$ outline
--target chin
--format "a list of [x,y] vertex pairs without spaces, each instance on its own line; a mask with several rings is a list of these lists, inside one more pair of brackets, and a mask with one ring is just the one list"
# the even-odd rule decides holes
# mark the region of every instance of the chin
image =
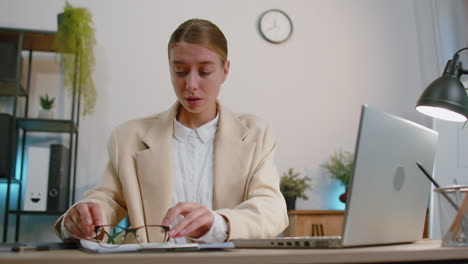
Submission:
[[189,112],[192,113],[196,114],[201,113],[205,110],[205,107],[202,106],[204,105],[194,106],[187,104],[183,104],[184,109]]

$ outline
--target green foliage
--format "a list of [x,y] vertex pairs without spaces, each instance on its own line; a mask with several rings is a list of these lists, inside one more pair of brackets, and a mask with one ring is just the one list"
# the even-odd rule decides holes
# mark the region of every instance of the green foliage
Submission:
[[328,170],[332,178],[336,179],[340,181],[348,188],[352,174],[354,158],[352,153],[344,151],[338,150],[332,155],[326,163],[322,164],[323,167]]
[[95,36],[95,32],[90,11],[86,8],[76,8],[67,2],[61,19],[55,41],[55,46],[60,56],[60,61],[64,68],[64,82],[66,87],[68,87],[70,94],[73,93],[74,81],[76,81],[76,90],[83,100],[83,115],[93,113],[97,96],[92,75],[95,64],[95,60],[93,47],[96,43]]
[[311,179],[307,176],[300,178],[300,173],[294,171],[291,167],[287,172],[283,173],[280,182],[280,189],[284,197],[297,197],[306,200],[309,198],[304,192],[309,186]]
[[49,98],[48,94],[46,92],[45,96],[40,96],[40,102],[41,106],[44,110],[48,110],[52,109],[55,99],[56,98]]

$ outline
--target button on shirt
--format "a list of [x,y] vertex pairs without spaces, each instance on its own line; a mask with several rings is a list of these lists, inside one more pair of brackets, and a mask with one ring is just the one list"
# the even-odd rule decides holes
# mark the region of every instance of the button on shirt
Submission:
[[[174,136],[172,141],[173,149],[173,164],[174,168],[173,189],[173,196],[172,201],[174,206],[180,202],[188,202],[199,203],[211,210],[213,201],[214,142],[219,116],[218,114],[213,120],[202,126],[196,129],[189,128],[174,119]],[[214,216],[214,222],[210,231],[203,236],[197,239],[191,239],[197,242],[223,242],[226,237],[227,226],[224,218],[215,212],[211,211]],[[176,238],[175,243],[186,243],[186,238]],[[183,218],[180,215],[172,226],[174,226]]]

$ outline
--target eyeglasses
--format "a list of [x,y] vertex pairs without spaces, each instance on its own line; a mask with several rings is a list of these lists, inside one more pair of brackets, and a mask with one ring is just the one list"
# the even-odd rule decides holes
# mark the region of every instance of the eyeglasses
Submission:
[[95,229],[96,236],[93,241],[97,242],[100,246],[110,248],[119,246],[123,244],[133,244],[137,243],[143,246],[143,244],[150,242],[153,243],[165,243],[169,241],[168,233],[170,229],[168,226],[154,225],[149,225],[133,228],[126,228],[114,225],[104,225],[100,226],[96,226]]

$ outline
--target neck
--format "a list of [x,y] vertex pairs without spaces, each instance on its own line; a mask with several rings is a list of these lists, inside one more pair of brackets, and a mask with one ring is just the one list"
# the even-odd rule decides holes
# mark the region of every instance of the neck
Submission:
[[193,129],[200,127],[209,122],[215,118],[217,114],[217,109],[214,105],[214,109],[200,113],[194,113],[187,111],[184,107],[180,106],[176,119],[185,126],[190,128]]

